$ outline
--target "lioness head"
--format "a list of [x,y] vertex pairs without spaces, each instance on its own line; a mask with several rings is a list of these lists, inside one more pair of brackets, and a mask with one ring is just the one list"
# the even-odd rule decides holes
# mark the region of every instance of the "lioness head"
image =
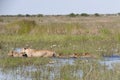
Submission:
[[14,56],[13,55],[14,52],[12,51],[8,51],[10,52],[6,55],[10,56]]
[[28,52],[29,48],[22,48],[21,53],[22,53],[24,57],[28,57],[27,50]]
[[29,48],[22,48],[21,52],[24,53],[26,53],[26,50]]

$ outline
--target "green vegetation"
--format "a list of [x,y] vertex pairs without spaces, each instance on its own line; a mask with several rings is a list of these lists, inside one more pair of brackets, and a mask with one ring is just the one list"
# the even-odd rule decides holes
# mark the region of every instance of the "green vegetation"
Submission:
[[86,16],[86,17],[90,15],[86,13],[82,13],[81,16]]
[[0,22],[3,22],[3,20],[4,19],[0,18]]
[[5,68],[9,69],[19,67],[17,66],[22,67],[24,65],[25,66],[34,65],[38,66],[48,64],[50,60],[49,58],[18,58],[8,57],[6,58],[7,57],[0,59],[0,67],[4,69],[7,69]]
[[119,24],[119,18],[117,17],[77,17],[73,18],[65,16],[45,16],[43,17],[2,17],[0,18],[4,20],[4,23],[0,23],[0,25],[3,25],[0,28],[0,38],[1,54],[2,54],[6,55],[9,50],[16,47],[24,47],[27,45],[28,45],[32,48],[39,49],[47,49],[56,51],[56,53],[68,54],[79,53],[90,52],[88,53],[94,54],[100,56],[104,55],[102,54],[110,55],[114,53],[115,53],[119,54],[120,40],[119,29],[120,31]]
[[100,14],[98,13],[93,14],[96,16],[100,16]]
[[73,17],[79,16],[79,14],[70,13],[68,16]]
[[[31,48],[38,49],[46,49],[55,51],[57,54],[59,53],[67,55],[75,53],[83,53],[87,52],[96,56],[110,55],[115,53],[119,55],[120,53],[120,27],[119,16],[98,16],[100,17],[94,16],[90,16],[84,17],[80,16],[78,17],[73,16],[74,14],[71,14],[73,17],[63,16],[47,16],[31,17],[27,17],[20,15],[17,17],[0,17],[1,21],[0,22],[0,66],[3,70],[13,70],[12,72],[17,69],[20,68],[19,72],[15,74],[21,74],[21,76],[29,76],[33,80],[49,80],[52,72],[58,75],[54,75],[54,80],[67,80],[71,79],[78,80],[107,80],[109,79],[114,80],[119,80],[119,65],[115,65],[113,70],[106,69],[106,66],[103,66],[98,63],[98,61],[93,61],[89,62],[80,60],[79,59],[75,61],[74,65],[67,64],[63,66],[58,67],[52,66],[47,66],[47,65],[51,59],[47,58],[16,58],[6,57],[8,52],[9,51],[15,48],[22,48],[28,46]],[[24,70],[25,66],[35,66],[36,70],[26,71]],[[82,69],[83,73],[82,78],[79,73]],[[55,73],[56,70],[58,72]],[[85,15],[82,16],[86,16],[86,13]]]
[[38,14],[37,17],[43,17],[45,15],[41,14]]
[[[13,71],[10,74],[23,76],[21,78],[17,77],[13,77],[12,79],[22,79],[24,77],[25,79],[30,78],[30,80],[50,80],[48,79],[53,80],[53,79],[56,80],[67,80],[71,79],[78,80],[105,80],[109,79],[112,80],[116,79],[114,80],[119,80],[120,76],[119,78],[119,72],[120,68],[119,70],[120,65],[118,64],[114,64],[113,68],[115,69],[109,69],[104,65],[99,64],[98,61],[91,60],[87,62],[86,60],[82,60],[78,59],[73,63],[75,65],[72,65],[68,63],[65,64],[60,66],[61,65],[57,66],[59,65],[55,66],[53,63],[53,66],[47,65],[46,65],[46,61],[50,60],[48,59],[49,60],[44,59],[36,58],[38,59],[34,58],[35,59],[31,58],[25,58],[19,59],[17,58],[13,59],[15,58],[9,58],[8,60],[6,59],[7,61],[10,60],[12,61],[9,61],[8,66],[2,66],[4,67],[3,74],[10,72],[8,71]],[[16,64],[17,62],[18,67],[12,66],[10,65]],[[20,59],[21,62],[22,63],[26,64],[24,65],[22,64],[18,64]],[[31,62],[33,59],[34,61],[31,64]],[[3,65],[4,65],[4,63],[0,64]],[[32,66],[27,66],[30,65]],[[42,61],[42,65],[41,63]],[[45,64],[43,64],[44,62]],[[39,61],[41,62],[38,62]],[[13,62],[15,63],[12,63]]]

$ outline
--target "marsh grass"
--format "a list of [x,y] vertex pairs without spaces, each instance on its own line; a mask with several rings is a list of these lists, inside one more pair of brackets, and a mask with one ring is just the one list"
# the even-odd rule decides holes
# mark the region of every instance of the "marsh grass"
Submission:
[[6,69],[7,67],[8,69],[11,68],[20,67],[21,66],[22,68],[23,64],[25,66],[34,65],[38,66],[43,65],[49,63],[50,59],[48,58],[16,58],[8,57],[6,58],[1,58],[0,61],[0,65],[1,67]]
[[4,21],[1,17],[0,20],[0,22],[3,22]]
[[[96,61],[93,60],[87,61],[76,59],[78,60],[76,60],[74,65],[68,64],[66,64],[59,67],[61,68],[54,66],[42,66],[37,68],[37,71],[32,71],[28,73],[33,77],[30,77],[34,80],[41,80],[41,79],[45,80],[49,79],[50,80],[74,80],[72,79],[77,80],[105,80],[109,79],[112,80],[116,79],[114,80],[119,80],[119,72],[117,68],[120,68],[117,66],[115,67],[118,67],[112,70],[113,69],[107,69],[107,67],[105,65],[103,66]],[[51,74],[51,73],[55,75],[53,77]]]
[[[65,55],[69,55],[75,53],[79,53],[79,54],[87,52],[94,55],[99,56],[116,54],[120,55],[120,31],[119,33],[120,28],[119,17],[114,17],[116,16],[110,17],[77,17],[59,16],[58,17],[52,16],[44,16],[42,17],[1,17],[2,21],[0,21],[0,32],[0,43],[0,67],[4,69],[5,70],[11,69],[15,69],[19,67],[21,67],[21,72],[22,76],[29,76],[34,80],[49,80],[50,78],[51,72],[53,72],[58,69],[55,68],[57,67],[50,67],[44,66],[52,59],[46,58],[14,58],[6,57],[8,52],[13,49],[16,48],[22,48],[28,46],[31,48],[38,49],[43,49],[52,50],[56,52],[57,54],[61,53]],[[54,79],[57,80],[119,80],[119,69],[118,67],[113,70],[107,70],[105,66],[101,66],[97,61],[85,62],[87,61],[82,61],[78,59],[79,60],[75,62],[75,65],[65,64],[67,65],[61,66],[59,68],[58,75],[54,75]],[[30,66],[32,65],[36,66],[37,70],[38,71],[34,71],[28,72],[23,71],[23,66]],[[82,78],[79,73],[82,69],[83,74]],[[90,71],[91,67],[92,65],[92,71]],[[44,72],[40,70],[42,70],[47,70]],[[23,75],[22,72],[24,73]]]
[[[7,72],[12,71],[11,74],[15,74],[18,75],[18,74],[22,77],[18,79],[23,79],[21,78],[23,77],[24,79],[37,80],[54,80],[52,79],[57,80],[74,80],[72,79],[77,80],[109,80],[107,79],[114,80],[119,80],[120,76],[119,78],[119,67],[120,65],[117,64],[112,67],[115,69],[108,69],[107,66],[103,65],[102,66],[99,62],[99,60],[86,59],[82,60],[80,59],[76,59],[74,63],[72,64],[67,63],[63,65],[59,66],[54,66],[56,65],[52,66],[48,65],[47,66],[49,59],[45,60],[47,59],[43,59],[29,58],[21,59],[21,61],[19,60],[20,58],[19,59],[15,58],[11,58],[11,60],[10,58],[11,62],[8,63],[6,63],[10,66],[8,67],[9,66],[4,67],[2,71],[4,71],[4,73],[9,73]],[[5,62],[8,62],[8,61],[2,61],[4,62],[0,64],[3,65],[4,65]],[[13,79],[17,79],[19,78],[17,77],[13,77]],[[18,63],[20,64],[14,65],[13,64],[14,63]],[[11,63],[12,62],[13,62],[12,64],[12,66],[11,67]],[[14,60],[16,61],[13,61],[12,60],[13,59]],[[31,67],[34,66],[33,68]],[[17,69],[17,73],[16,71]]]
[[44,49],[53,50],[57,52],[58,53],[68,54],[79,53],[89,52],[89,53],[98,55],[107,54],[111,54],[115,53],[119,54],[119,46],[120,48],[119,41],[119,36],[118,38],[114,38],[112,35],[111,38],[107,36],[107,37],[100,36],[88,35],[13,35],[15,36],[11,35],[0,35],[0,43],[3,53],[3,54],[7,54],[9,50],[10,50],[17,47],[26,47],[27,45],[32,48],[37,49]]

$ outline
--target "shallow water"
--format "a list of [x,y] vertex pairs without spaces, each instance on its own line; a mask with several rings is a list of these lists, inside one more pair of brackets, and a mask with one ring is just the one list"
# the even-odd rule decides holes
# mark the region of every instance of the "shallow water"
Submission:
[[23,48],[15,48],[14,51],[20,53],[22,49]]
[[[113,70],[115,65],[116,64],[120,63],[120,56],[112,55],[114,56],[104,56],[102,59],[98,60],[90,58],[52,58],[52,61],[55,63],[49,63],[43,66],[33,66],[35,65],[28,66],[18,67],[13,69],[7,70],[2,70],[4,69],[0,68],[0,80],[53,80],[57,77],[59,79],[56,79],[57,80],[61,80],[61,71],[63,67],[64,69],[64,66],[68,65],[68,66],[72,65],[76,65],[75,61],[76,63],[77,59],[78,61],[82,61],[86,63],[80,65],[83,65],[89,63],[90,67],[89,67],[91,71],[92,69],[92,61],[97,61],[100,65],[105,66],[106,66],[106,69],[111,70]],[[78,70],[72,72],[74,75],[79,77],[79,79],[83,77],[84,73],[82,69],[78,69]],[[20,52],[21,50],[21,48],[16,48],[14,49],[16,52]],[[64,73],[63,71],[62,73]]]
[[[2,67],[0,70],[0,80],[33,80],[34,76],[32,74],[38,71],[39,73],[40,71],[39,76],[37,73],[37,78],[38,76],[40,80],[46,79],[53,80],[54,80],[56,76],[60,79],[61,75],[60,74],[61,67],[62,67],[66,65],[75,65],[75,61],[78,60],[87,61],[85,62],[90,62],[91,60],[95,60],[96,62],[96,59],[86,58],[79,58],[81,59],[73,58],[53,58],[51,59],[55,62],[54,63],[50,63],[46,65],[42,66],[37,66],[37,67],[33,65],[29,66],[17,67],[17,68],[6,71],[2,70]],[[99,63],[104,66],[107,66],[107,69],[114,69],[113,65],[114,66],[116,64],[120,63],[120,56],[104,56],[102,60],[98,60],[98,64]],[[76,76],[79,76],[79,78],[82,78],[83,74],[84,75],[82,70],[80,69],[79,69],[75,72],[72,73]],[[21,49],[15,49],[18,53]]]
[[108,69],[113,69],[113,66],[116,64],[120,63],[120,56],[109,56],[107,57],[108,56],[104,57],[104,60],[100,61],[99,61],[101,65],[106,65]]

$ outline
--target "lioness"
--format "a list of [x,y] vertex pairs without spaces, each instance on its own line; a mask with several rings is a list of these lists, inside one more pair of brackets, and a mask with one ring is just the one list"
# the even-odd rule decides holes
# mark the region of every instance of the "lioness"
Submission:
[[81,53],[75,53],[71,55],[70,56],[70,57],[77,58],[79,58],[81,55]]
[[19,53],[14,51],[10,51],[8,54],[8,56],[15,57],[24,57],[24,54],[23,53]]
[[91,58],[98,58],[96,56],[91,54],[87,52],[85,53],[84,54],[83,52],[82,57]]
[[24,48],[23,47],[22,52],[28,56],[26,57],[54,57],[55,56],[55,52],[47,50],[37,50],[28,48]]

